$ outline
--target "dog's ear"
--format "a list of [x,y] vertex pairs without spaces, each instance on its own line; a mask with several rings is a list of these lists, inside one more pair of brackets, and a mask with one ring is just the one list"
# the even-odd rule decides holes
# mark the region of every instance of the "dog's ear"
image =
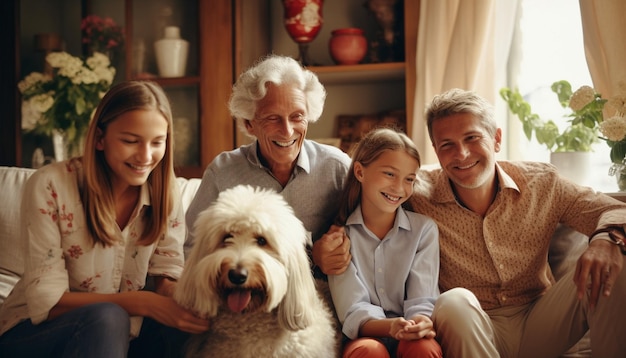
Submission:
[[[212,246],[215,239],[214,236],[219,236],[220,232],[213,228],[211,215],[208,213],[199,215],[194,227],[196,240],[189,257],[186,261],[184,270],[180,279],[176,286],[173,297],[177,303],[202,315],[208,317],[216,316],[219,305],[219,298],[215,290],[216,280],[215,272],[219,269],[219,260],[202,260],[213,251]],[[217,269],[213,266],[218,265]]]
[[296,244],[296,249],[286,257],[286,265],[289,273],[288,278],[286,295],[278,308],[278,315],[279,321],[283,327],[293,331],[303,329],[314,323],[316,313],[313,311],[319,309],[319,305],[316,301],[318,298],[309,263],[308,257],[304,246],[300,247]]
[[212,272],[210,268],[206,268],[208,262],[205,260],[197,264],[187,263],[180,280],[176,286],[173,297],[180,305],[193,311],[206,318],[213,317],[217,314],[219,303],[219,298],[215,290],[215,283],[210,283],[215,281],[213,277],[207,277],[207,272]]

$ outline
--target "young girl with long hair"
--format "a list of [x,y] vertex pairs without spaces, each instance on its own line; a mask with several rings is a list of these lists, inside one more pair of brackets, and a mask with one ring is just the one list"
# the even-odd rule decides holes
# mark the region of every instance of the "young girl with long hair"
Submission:
[[419,153],[415,145],[405,134],[390,128],[378,128],[369,132],[356,146],[342,195],[337,224],[343,226],[343,230],[337,230],[329,235],[347,235],[351,242],[351,263],[343,274],[328,276],[333,301],[345,336],[349,339],[344,346],[343,357],[389,357],[394,354],[398,357],[441,357],[441,348],[434,339],[435,333],[430,316],[438,293],[439,248],[438,241],[438,229],[434,221],[425,216],[405,210],[400,206],[412,195],[420,163]]
[[[21,216],[22,233],[25,249],[25,273],[0,309],[0,350],[5,357],[116,357],[177,354],[184,339],[174,340],[180,332],[199,333],[208,329],[208,322],[177,305],[171,297],[175,283],[182,271],[184,261],[182,248],[186,231],[173,168],[172,139],[172,115],[167,97],[159,86],[150,82],[130,81],[113,86],[101,100],[88,129],[83,156],[42,167],[29,178],[23,195]],[[154,278],[155,291],[143,290],[148,275]]]

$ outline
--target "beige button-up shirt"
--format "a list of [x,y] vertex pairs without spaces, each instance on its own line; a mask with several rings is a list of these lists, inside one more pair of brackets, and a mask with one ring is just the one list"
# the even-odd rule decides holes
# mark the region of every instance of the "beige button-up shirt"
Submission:
[[579,186],[561,178],[553,166],[545,163],[503,161],[496,165],[499,182],[499,191],[484,217],[471,211],[457,202],[447,177],[442,170],[420,171],[418,189],[411,201],[414,210],[433,218],[438,225],[440,233],[440,270],[439,283],[441,292],[457,287],[463,287],[472,291],[480,301],[484,310],[506,306],[527,304],[542,294],[555,282],[547,261],[550,241],[558,224],[562,223],[589,236],[596,228],[626,223],[626,204],[587,188]]

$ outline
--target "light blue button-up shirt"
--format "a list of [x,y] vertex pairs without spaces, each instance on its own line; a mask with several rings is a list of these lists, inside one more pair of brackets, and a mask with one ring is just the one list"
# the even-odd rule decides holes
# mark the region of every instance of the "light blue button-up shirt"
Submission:
[[349,217],[346,224],[346,233],[351,240],[351,248],[352,260],[347,270],[342,275],[329,275],[328,280],[335,308],[343,327],[343,333],[351,339],[357,339],[360,326],[367,321],[374,319],[382,319],[401,316],[410,319],[418,314],[429,316],[432,314],[434,303],[438,295],[439,255],[438,228],[433,220],[423,215],[401,209],[397,210],[394,226],[381,241],[365,226],[360,205]]

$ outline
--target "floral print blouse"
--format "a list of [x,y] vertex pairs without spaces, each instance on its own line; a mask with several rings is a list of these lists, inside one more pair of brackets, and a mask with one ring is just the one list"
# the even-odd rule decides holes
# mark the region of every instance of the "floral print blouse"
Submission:
[[[21,249],[25,256],[25,273],[0,309],[0,335],[25,319],[30,319],[35,324],[43,322],[64,292],[79,292],[112,293],[140,290],[145,286],[147,275],[168,277],[178,279],[183,270],[184,258],[182,252],[186,231],[182,207],[179,202],[170,215],[168,231],[161,239],[148,246],[136,246],[145,224],[143,213],[150,204],[148,184],[143,185],[138,203],[126,227],[122,231],[116,226],[117,243],[111,246],[93,245],[87,230],[83,207],[79,193],[81,185],[82,167],[80,159],[73,160],[48,165],[35,172],[27,182],[23,195],[21,213],[21,233],[23,245]],[[131,318],[131,330],[134,336],[138,333],[141,319]]]

